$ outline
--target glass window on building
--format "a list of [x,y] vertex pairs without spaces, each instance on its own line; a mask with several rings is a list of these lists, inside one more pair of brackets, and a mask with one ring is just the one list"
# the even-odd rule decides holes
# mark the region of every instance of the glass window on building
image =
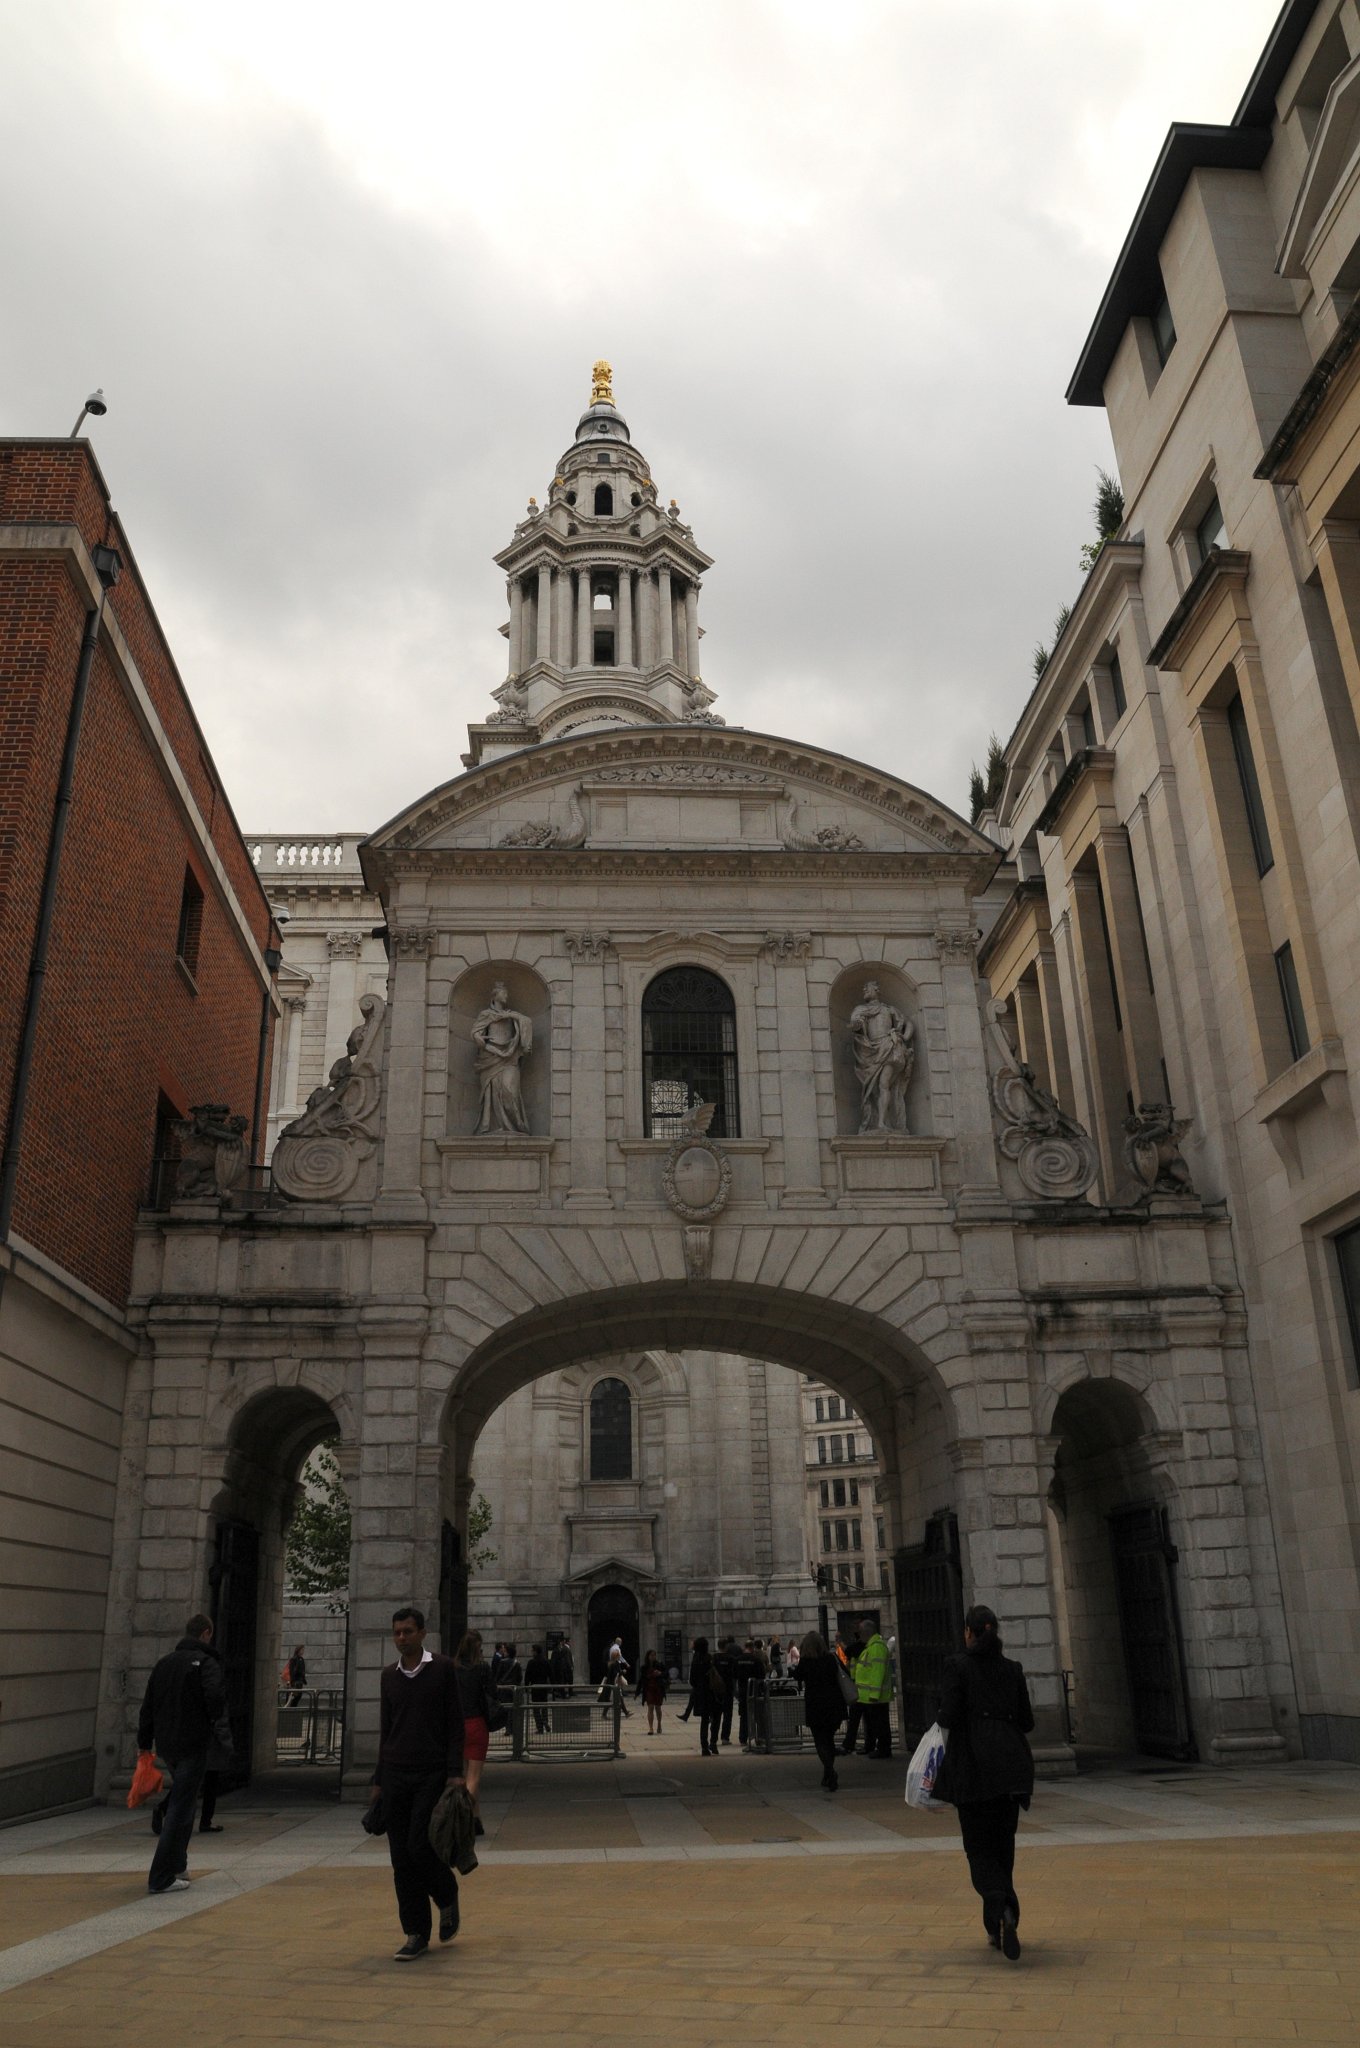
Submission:
[[838,1583],[841,1590],[848,1591],[851,1586],[851,1566],[846,1563],[838,1566]]
[[825,1403],[823,1398],[819,1396],[815,1401],[815,1418],[818,1423],[825,1422]]
[[838,1434],[833,1434],[830,1439],[831,1453],[831,1462],[837,1463],[842,1461],[844,1454],[842,1437]]
[[857,1455],[856,1442],[856,1438],[852,1433],[845,1438],[846,1446],[846,1456],[849,1460],[853,1461]]
[[827,1439],[820,1435],[817,1439],[817,1455],[819,1464],[828,1462],[827,1449]]
[[833,1482],[833,1499],[835,1507],[842,1508],[846,1505],[846,1484],[844,1480],[838,1479]]
[[824,1508],[830,1506],[830,1490],[828,1482],[822,1481],[819,1488],[820,1500],[819,1505]]
[[1360,1223],[1339,1233],[1333,1240],[1338,1266],[1343,1304],[1351,1346],[1351,1375],[1353,1383],[1360,1382]]
[[857,1589],[863,1589],[865,1584],[865,1573],[863,1563],[857,1563],[854,1568],[855,1585]]
[[1309,1050],[1310,1042],[1303,1002],[1291,945],[1288,941],[1274,954],[1289,1041],[1294,1060],[1298,1060]]
[[837,1520],[834,1525],[835,1531],[835,1548],[839,1551],[844,1551],[850,1549],[849,1532],[849,1524],[844,1520]]
[[862,1524],[860,1520],[856,1519],[851,1523],[852,1547],[857,1550],[862,1549]]
[[1214,495],[1195,528],[1195,541],[1199,563],[1204,564],[1213,548],[1225,546],[1227,538],[1225,524],[1217,495]]
[[721,978],[696,966],[667,969],[649,984],[642,1001],[644,1119],[646,1136],[679,1137],[687,1117],[703,1104],[715,1105],[708,1128],[711,1138],[740,1136],[734,998]]
[[821,1525],[822,1541],[822,1548],[825,1553],[833,1549],[830,1521],[824,1520]]
[[860,1490],[858,1481],[852,1480],[850,1483],[849,1492],[850,1504],[853,1506],[859,1506],[859,1496]]
[[1150,315],[1150,325],[1159,366],[1164,367],[1175,346],[1177,337],[1168,300],[1164,291]]
[[1273,850],[1247,721],[1240,693],[1227,704],[1225,712],[1249,826],[1249,830],[1258,874],[1264,876],[1274,865]]
[[632,1476],[632,1435],[631,1394],[626,1384],[617,1378],[606,1378],[597,1383],[590,1397],[590,1476],[593,1481],[629,1480]]

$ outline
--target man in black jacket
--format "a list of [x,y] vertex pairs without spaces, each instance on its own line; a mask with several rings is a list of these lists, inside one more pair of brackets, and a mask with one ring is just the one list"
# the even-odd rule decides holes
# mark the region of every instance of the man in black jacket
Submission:
[[210,1743],[215,1741],[228,1765],[233,1755],[221,1663],[209,1649],[214,1628],[207,1616],[198,1613],[186,1623],[182,1641],[153,1668],[144,1696],[138,1723],[138,1750],[156,1751],[172,1771],[172,1785],[148,1879],[151,1894],[188,1889],[187,1856],[197,1799],[207,1765]]
[[458,1879],[429,1844],[429,1824],[434,1809],[445,1789],[463,1784],[464,1720],[454,1660],[424,1649],[425,1615],[408,1606],[396,1610],[391,1630],[399,1658],[383,1670],[380,1683],[380,1748],[369,1805],[382,1801],[399,1916],[406,1941],[396,1952],[396,1960],[413,1960],[428,1950],[432,1928],[431,1899],[440,1908],[440,1942],[452,1940],[459,1927]]

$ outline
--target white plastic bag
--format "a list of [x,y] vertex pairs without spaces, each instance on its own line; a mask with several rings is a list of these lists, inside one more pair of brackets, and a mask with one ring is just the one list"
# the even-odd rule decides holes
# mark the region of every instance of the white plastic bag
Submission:
[[933,1789],[946,1751],[947,1733],[936,1722],[925,1732],[912,1757],[907,1772],[905,1797],[908,1804],[919,1809],[938,1812],[946,1810],[948,1802],[935,1799]]

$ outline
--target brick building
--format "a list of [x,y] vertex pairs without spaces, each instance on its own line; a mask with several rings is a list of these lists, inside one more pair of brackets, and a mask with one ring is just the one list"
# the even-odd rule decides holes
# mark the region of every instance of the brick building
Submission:
[[[0,1227],[0,1818],[90,1794],[107,1602],[115,1617],[129,1590],[109,1583],[120,1446],[136,1344],[127,1313],[135,1222],[154,1156],[189,1106],[212,1100],[250,1115],[255,1097],[269,978],[270,911],[93,454],[85,441],[0,442],[0,1125],[5,1157]],[[86,647],[92,650],[50,916],[22,1105],[15,1095],[78,676]]]

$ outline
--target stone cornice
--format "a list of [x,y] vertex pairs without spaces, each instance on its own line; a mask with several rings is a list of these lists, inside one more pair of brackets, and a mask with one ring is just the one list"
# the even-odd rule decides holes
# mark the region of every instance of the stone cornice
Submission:
[[1071,759],[1035,822],[1036,831],[1052,834],[1068,804],[1088,774],[1103,773],[1108,776],[1113,770],[1115,757],[1112,752],[1099,748],[1084,748]]
[[802,852],[772,848],[752,850],[677,847],[553,849],[552,848],[462,848],[404,849],[385,861],[384,872],[394,879],[423,877],[449,870],[463,877],[521,877],[532,874],[565,879],[617,875],[678,875],[739,879],[788,878],[880,881],[897,885],[919,879],[956,881],[976,890],[985,885],[986,875],[976,855],[947,855],[908,851]]
[[[1089,572],[1051,656],[1023,708],[1004,750],[1011,766],[1007,777],[1028,776],[1035,752],[1043,752],[1052,726],[1073,689],[1092,664],[1107,637],[1114,609],[1128,587],[1140,584],[1145,544],[1140,540],[1106,540]],[[1010,803],[1003,801],[1003,811],[1009,814]]]
[[1020,879],[1003,905],[992,927],[977,949],[979,970],[986,973],[988,963],[1010,936],[1017,924],[1031,906],[1042,905],[1047,910],[1047,884],[1041,876]]
[[492,559],[509,575],[526,575],[545,565],[557,570],[627,567],[650,571],[664,566],[696,581],[714,560],[672,528],[658,527],[648,535],[597,533],[592,527],[566,536],[549,527],[519,536]]
[[1171,672],[1178,672],[1184,664],[1185,655],[1205,615],[1226,587],[1244,591],[1252,558],[1248,551],[1212,548],[1200,567],[1151,648],[1148,659],[1152,665]]

